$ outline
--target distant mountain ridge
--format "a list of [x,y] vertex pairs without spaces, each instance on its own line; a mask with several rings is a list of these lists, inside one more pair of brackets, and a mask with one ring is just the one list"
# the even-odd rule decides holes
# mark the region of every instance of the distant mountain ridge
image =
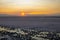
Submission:
[[[60,16],[60,13],[53,13],[50,15],[45,15],[47,14],[41,15],[43,14],[39,15],[27,15],[26,13],[26,16]],[[19,16],[19,13],[14,13],[16,14],[11,13],[14,15],[10,15],[5,13],[0,13],[0,17],[3,16]]]
[[0,16],[9,16],[11,15],[5,14],[0,14]]

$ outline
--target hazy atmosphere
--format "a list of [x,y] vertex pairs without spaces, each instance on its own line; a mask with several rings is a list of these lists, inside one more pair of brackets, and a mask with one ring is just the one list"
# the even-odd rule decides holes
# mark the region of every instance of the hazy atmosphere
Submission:
[[0,0],[0,40],[60,40],[60,0]]
[[35,15],[59,15],[60,13],[60,0],[0,0],[0,14],[9,15],[24,16]]

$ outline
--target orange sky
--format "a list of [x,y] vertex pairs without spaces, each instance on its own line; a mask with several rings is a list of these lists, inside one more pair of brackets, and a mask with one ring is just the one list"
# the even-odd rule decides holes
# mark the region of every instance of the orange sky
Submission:
[[60,13],[60,0],[0,0],[0,14],[4,14],[15,15],[21,16],[28,15],[42,15],[40,14],[45,15],[50,15]]

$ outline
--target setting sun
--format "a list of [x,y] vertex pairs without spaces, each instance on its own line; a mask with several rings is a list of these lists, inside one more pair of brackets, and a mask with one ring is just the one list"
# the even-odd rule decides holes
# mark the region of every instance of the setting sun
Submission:
[[23,12],[22,11],[21,16],[25,16],[25,13]]
[[[52,14],[51,15],[55,13],[58,14],[56,13],[60,13],[60,0],[0,0],[0,13],[12,15],[17,15],[18,17],[18,12],[21,12],[22,12],[20,16],[23,16],[28,15],[26,16],[33,15],[39,15],[44,14],[42,15],[50,14],[48,15]],[[20,11],[23,10],[25,12]],[[27,13],[26,14],[26,12],[27,12]],[[21,13],[19,13],[19,14],[20,14]]]

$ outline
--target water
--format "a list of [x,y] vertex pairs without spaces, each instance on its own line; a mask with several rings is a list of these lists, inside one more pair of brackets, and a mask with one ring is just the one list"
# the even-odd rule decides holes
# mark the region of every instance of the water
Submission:
[[51,31],[55,31],[60,32],[60,17],[41,17],[37,16],[39,17],[0,17],[0,25],[3,25],[1,24],[9,26],[7,25],[14,25],[14,27],[17,27],[15,28],[19,27],[24,28],[28,28],[26,29],[30,28],[34,29],[39,30]]

